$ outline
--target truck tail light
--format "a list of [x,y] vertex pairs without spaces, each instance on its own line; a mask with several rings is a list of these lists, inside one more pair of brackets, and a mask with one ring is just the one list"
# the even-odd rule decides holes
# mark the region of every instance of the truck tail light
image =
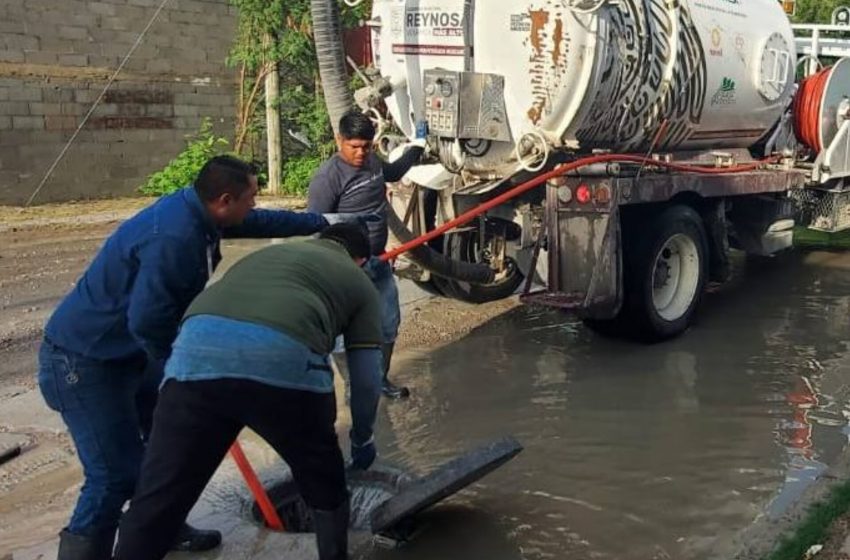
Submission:
[[591,201],[592,197],[592,192],[589,186],[585,184],[581,184],[576,187],[575,192],[575,197],[576,201],[580,204],[587,204]]

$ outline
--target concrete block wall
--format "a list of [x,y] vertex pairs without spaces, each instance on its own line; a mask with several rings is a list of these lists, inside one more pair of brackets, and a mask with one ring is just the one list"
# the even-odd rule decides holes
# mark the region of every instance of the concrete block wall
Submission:
[[[235,32],[236,13],[226,0],[170,0],[106,93],[36,199],[35,203],[131,195],[149,174],[161,168],[184,148],[186,135],[196,132],[204,116],[212,119],[217,131],[231,138],[235,108],[235,72],[224,64]],[[163,0],[1,0],[0,5],[0,204],[22,204],[28,199],[102,92],[108,81]]]

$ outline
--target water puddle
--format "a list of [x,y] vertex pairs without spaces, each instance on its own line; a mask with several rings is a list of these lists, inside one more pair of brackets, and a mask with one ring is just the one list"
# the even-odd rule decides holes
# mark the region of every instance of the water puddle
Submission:
[[414,391],[409,403],[390,403],[382,409],[380,443],[383,457],[414,473],[426,472],[468,447],[503,434],[514,434],[526,448],[518,458],[424,517],[419,536],[403,550],[365,550],[361,557],[418,559],[442,558],[535,559],[555,558],[644,559],[700,559],[730,557],[733,536],[760,515],[778,515],[843,451],[848,442],[850,410],[850,254],[810,253],[755,263],[740,261],[736,281],[708,295],[698,326],[681,338],[661,345],[645,346],[599,337],[557,312],[522,308],[501,317],[457,343],[399,364],[397,376]]

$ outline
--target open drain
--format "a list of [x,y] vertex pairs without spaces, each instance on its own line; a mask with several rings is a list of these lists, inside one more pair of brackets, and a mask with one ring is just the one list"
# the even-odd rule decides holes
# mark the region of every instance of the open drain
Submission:
[[[418,513],[461,490],[502,465],[522,451],[522,446],[511,436],[488,444],[460,456],[444,464],[422,478],[413,478],[400,471],[379,465],[367,471],[349,471],[348,482],[351,499],[351,530],[368,531],[394,542],[405,542],[413,535],[415,527],[414,516]],[[314,526],[310,510],[299,493],[296,484],[289,478],[268,486],[267,492],[288,532],[314,532]],[[263,523],[263,517],[256,502],[252,506],[252,515],[255,521]]]
[[[371,531],[370,515],[378,506],[399,493],[402,487],[412,479],[400,471],[381,466],[377,466],[367,471],[349,471],[347,475],[351,505],[351,529],[361,531]],[[290,477],[269,485],[267,492],[281,519],[287,532],[302,533],[312,533],[314,529],[311,511],[300,494],[294,481]],[[263,516],[256,502],[254,502],[250,511],[255,521],[264,524]]]

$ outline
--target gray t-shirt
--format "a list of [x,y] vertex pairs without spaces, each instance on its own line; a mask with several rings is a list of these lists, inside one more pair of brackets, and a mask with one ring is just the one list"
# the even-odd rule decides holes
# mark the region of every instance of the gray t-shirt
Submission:
[[332,213],[377,214],[381,219],[368,223],[371,249],[373,255],[379,255],[384,252],[388,237],[386,216],[388,211],[386,183],[398,181],[422,155],[422,148],[411,147],[397,160],[391,163],[384,163],[372,152],[362,167],[358,168],[346,163],[337,153],[325,162],[316,173],[310,183],[308,193],[308,211],[315,213]]
[[336,154],[323,164],[311,180],[308,193],[308,208],[310,212],[321,213],[374,213],[380,216],[380,220],[368,222],[372,255],[378,255],[384,252],[388,237],[386,217],[387,206],[386,189],[382,163],[375,154],[370,154],[362,168],[357,168],[347,163]]

